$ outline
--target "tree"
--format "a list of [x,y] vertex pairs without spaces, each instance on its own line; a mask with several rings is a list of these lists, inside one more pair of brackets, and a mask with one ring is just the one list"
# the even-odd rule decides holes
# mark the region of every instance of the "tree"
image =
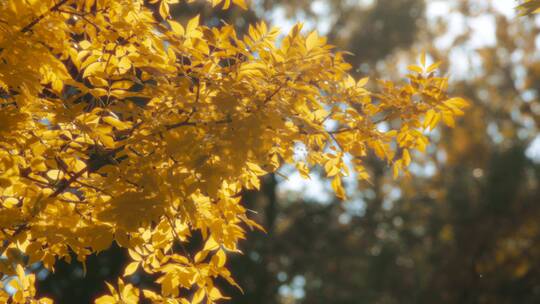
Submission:
[[[299,24],[277,44],[279,32],[261,22],[249,28],[247,36],[238,38],[232,25],[209,27],[200,25],[198,15],[184,25],[170,19],[170,7],[176,0],[133,1],[129,0],[11,0],[0,3],[0,87],[2,91],[0,102],[0,220],[3,260],[0,271],[8,278],[15,293],[1,293],[2,301],[46,303],[51,299],[34,299],[33,274],[27,275],[23,267],[39,262],[52,271],[58,259],[86,262],[87,257],[110,247],[113,242],[128,251],[132,261],[123,271],[126,278],[139,269],[155,277],[160,290],[140,289],[119,279],[116,287],[109,284],[110,294],[97,298],[96,303],[135,303],[144,298],[155,303],[198,303],[205,299],[209,304],[225,297],[215,285],[217,277],[236,285],[226,265],[228,254],[238,252],[237,244],[245,235],[245,227],[262,228],[249,218],[238,197],[243,190],[259,188],[259,177],[276,170],[285,163],[295,165],[306,177],[313,166],[323,167],[338,197],[345,197],[341,180],[352,168],[362,178],[368,178],[361,161],[371,152],[392,166],[396,176],[410,164],[410,150],[424,150],[428,140],[422,129],[433,129],[441,120],[451,127],[466,105],[464,99],[447,97],[447,79],[434,75],[439,63],[428,65],[423,55],[418,66],[409,66],[408,84],[400,85],[381,80],[381,92],[371,93],[365,87],[367,79],[356,80],[347,72],[351,67],[315,31],[304,35]],[[380,131],[379,123],[400,118],[392,130]],[[232,1],[213,1],[211,5],[229,7]],[[308,153],[298,156],[294,151],[301,144]],[[345,155],[352,156],[351,165],[344,162]],[[238,6],[245,7],[243,0],[232,0]]]
[[[241,286],[246,286],[246,295],[235,302],[242,303],[535,303],[540,301],[539,234],[540,166],[527,157],[526,149],[538,138],[540,124],[539,99],[540,61],[536,58],[537,48],[532,37],[537,37],[540,29],[533,19],[510,17],[494,9],[487,0],[481,7],[476,0],[450,4],[452,11],[433,22],[440,22],[442,26],[423,28],[419,36],[429,39],[415,42],[423,46],[450,34],[453,29],[445,24],[458,16],[468,26],[446,46],[434,46],[429,52],[440,60],[451,62],[448,57],[452,50],[468,50],[459,58],[465,62],[471,57],[477,65],[467,68],[465,77],[454,76],[452,93],[465,97],[473,103],[472,109],[456,128],[442,130],[440,139],[432,140],[426,158],[416,157],[412,166],[428,171],[400,181],[399,188],[384,171],[384,163],[372,161],[372,185],[359,187],[357,194],[362,202],[360,211],[351,212],[336,204],[324,205],[286,195],[277,200],[272,211],[276,227],[269,239],[257,234],[248,237],[249,241],[242,248],[246,255],[232,259],[232,271]],[[478,18],[493,17],[493,28],[481,28],[482,34],[494,31],[497,42],[475,50],[468,45],[479,25],[468,21]],[[268,198],[265,191],[247,205],[264,219]],[[398,54],[402,58],[415,52],[409,49],[409,54]],[[269,278],[270,282],[264,286],[262,278]]]
[[[268,0],[254,3],[245,11],[237,7],[232,7],[227,10],[212,7],[205,2],[184,3],[171,7],[172,18],[183,23],[188,22],[190,16],[200,13],[200,23],[217,25],[224,21],[234,25],[238,34],[247,33],[248,25],[287,7],[287,18],[306,14],[306,23],[311,24],[333,20],[334,24],[325,32],[331,44],[335,44],[336,48],[352,51],[347,57],[347,62],[352,65],[351,73],[357,74],[369,72],[371,77],[375,78],[379,75],[392,75],[396,72],[383,72],[373,73],[373,69],[368,68],[398,50],[403,49],[403,44],[415,37],[420,24],[426,24],[425,16],[418,13],[418,8],[424,6],[422,0],[393,0],[391,5],[383,1],[378,1],[373,5],[368,6],[357,3],[346,3],[342,1],[328,0],[323,1],[325,6],[331,7],[331,11],[324,15],[311,11],[313,2]],[[311,212],[316,204],[298,204],[276,197],[276,179],[270,175],[261,181],[261,190],[246,191],[241,194],[242,204],[246,207],[257,212],[253,219],[265,228],[266,234],[259,231],[248,231],[247,241],[241,242],[240,248],[244,254],[240,255],[233,255],[227,265],[238,284],[242,287],[241,291],[223,282],[217,284],[223,293],[231,297],[235,303],[278,303],[280,299],[278,288],[286,283],[277,280],[276,276],[278,272],[289,272],[283,264],[277,270],[275,260],[286,254],[293,258],[293,253],[281,248],[294,248],[294,243],[304,247],[304,242],[293,241],[281,232],[281,220],[293,221],[303,240],[310,240],[310,236],[302,233],[306,230],[303,225],[311,220],[301,218],[304,213],[312,218],[319,217],[320,212]],[[118,245],[112,247],[88,258],[85,262],[86,271],[83,275],[82,263],[69,263],[62,261],[56,262],[54,273],[49,273],[41,267],[34,270],[40,274],[37,284],[39,295],[48,296],[60,303],[89,303],[105,288],[103,281],[115,280],[122,272],[123,268],[129,261],[130,257]],[[152,285],[153,277],[144,274],[139,270],[127,280],[141,288]],[[322,255],[316,265],[320,265],[332,260],[331,256]],[[365,24],[383,24],[379,27],[380,31],[368,30]],[[323,284],[329,289],[339,281],[330,279]],[[320,245],[325,235],[322,230],[315,240]],[[371,160],[367,159],[363,164],[369,169]],[[324,297],[318,296],[321,302],[332,302]],[[338,250],[342,247],[334,246],[329,239],[327,244]],[[286,208],[287,204],[299,205],[298,208]],[[356,295],[366,291],[355,287]],[[309,268],[312,259],[306,261],[305,265]],[[302,254],[301,247],[293,251]],[[363,64],[361,70],[356,69],[359,63]],[[385,164],[381,162],[379,167],[384,168]],[[301,262],[300,257],[296,262]]]

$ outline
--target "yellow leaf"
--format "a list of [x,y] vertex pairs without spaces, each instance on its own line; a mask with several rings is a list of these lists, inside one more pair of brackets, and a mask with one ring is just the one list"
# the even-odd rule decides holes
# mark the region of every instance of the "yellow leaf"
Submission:
[[423,125],[424,129],[429,129],[433,130],[436,126],[438,122],[440,119],[440,114],[436,112],[432,109],[430,109],[426,114],[425,118],[424,119],[424,123]]
[[328,159],[324,166],[324,168],[326,172],[328,177],[332,177],[337,175],[340,171],[340,169],[339,165],[340,159],[338,156],[335,156]]
[[454,116],[448,113],[444,112],[442,114],[442,119],[443,121],[447,126],[452,128],[455,127],[455,123]]
[[168,19],[170,14],[168,1],[162,1],[160,4],[159,8],[159,12],[160,16],[164,19]]
[[446,100],[443,104],[450,108],[455,115],[462,115],[464,114],[462,110],[461,109],[465,108],[468,106],[468,102],[463,99],[464,98],[455,97],[447,100]]
[[120,72],[124,72],[130,69],[132,65],[131,61],[127,56],[123,56],[118,63],[118,68],[122,71]]
[[331,185],[337,197],[343,200],[347,199],[346,198],[345,191],[342,184],[341,179],[342,178],[338,175],[336,175],[332,181]]
[[62,171],[55,169],[51,170],[49,170],[46,175],[47,175],[48,178],[52,180],[57,181],[63,178],[64,174]]
[[226,255],[224,251],[220,249],[220,251],[219,249],[215,255],[216,259],[216,263],[218,267],[223,267],[225,265],[226,261],[227,260]]
[[305,179],[311,179],[310,176],[310,171],[307,165],[303,162],[298,162],[296,165],[296,167],[301,176]]
[[214,287],[213,286],[209,293],[209,298],[213,301],[220,300],[218,299],[223,299],[225,298],[221,293],[218,288]]
[[113,138],[109,135],[104,134],[100,133],[101,134],[98,134],[100,142],[106,147],[109,148],[115,148],[115,142]]
[[85,68],[83,75],[83,78],[94,75],[98,76],[104,72],[105,67],[106,63],[104,62],[93,62]]
[[11,198],[7,198],[3,201],[2,205],[6,207],[7,208],[11,208],[17,206],[19,204],[19,200],[15,199],[17,198],[9,197]]
[[131,263],[127,265],[124,271],[123,277],[127,276],[131,275],[136,272],[136,271],[139,266],[139,262],[131,262]]
[[197,304],[201,302],[203,302],[202,301],[206,295],[205,290],[203,288],[199,288],[195,293],[192,302],[192,304]]
[[387,153],[386,149],[384,145],[381,141],[377,140],[378,141],[373,141],[369,142],[370,147],[373,148],[374,151],[377,157],[381,158],[379,159],[384,159],[387,157]]
[[428,67],[426,71],[428,72],[426,73],[430,73],[434,71],[439,68],[439,66],[443,63],[439,61],[440,62],[436,62],[432,64]]
[[185,32],[184,27],[179,23],[175,21],[171,20],[168,21],[170,25],[172,30],[176,35],[180,36],[184,36]]
[[117,89],[128,90],[135,84],[131,81],[127,81],[123,80],[125,81],[117,81],[112,84],[111,89]]
[[409,65],[408,68],[408,70],[415,72],[420,74],[424,72],[423,71],[422,67],[415,65]]
[[104,87],[108,86],[108,82],[104,79],[99,77],[91,76],[89,76],[88,79],[93,86],[100,87]]
[[393,178],[396,179],[399,175],[399,173],[402,168],[402,162],[403,161],[399,160],[394,163],[392,169],[393,167]]
[[107,304],[118,303],[117,299],[115,299],[115,297],[108,295],[104,295],[95,300],[95,304]]
[[134,250],[130,249],[128,251],[129,256],[130,254],[131,259],[133,259],[135,261],[142,261],[142,259],[141,255]]
[[368,83],[369,79],[369,77],[364,77],[359,80],[358,81],[356,85],[359,88],[363,87]]
[[[22,290],[18,289],[15,293],[13,297],[13,298],[16,302],[17,303],[24,303],[24,294]],[[10,281],[10,288],[11,286],[12,288],[11,284],[12,285]]]
[[89,48],[91,45],[91,43],[87,40],[83,40],[78,43],[81,48],[85,50]]
[[129,123],[123,122],[116,118],[111,116],[106,116],[101,119],[104,121],[104,122],[118,129],[119,130],[126,130],[130,128],[131,127]]
[[408,149],[404,149],[403,151],[403,155],[402,157],[404,165],[407,166],[410,164],[411,160],[410,154]]
[[219,243],[217,243],[215,239],[211,236],[207,239],[207,240],[203,249],[203,251],[211,251],[215,250],[219,248]]
[[200,19],[200,15],[198,15],[188,21],[188,23],[186,27],[186,35],[190,36],[189,35],[196,30],[199,25]]
[[255,175],[260,176],[267,174],[267,172],[261,168],[258,164],[251,162],[247,162],[246,164],[249,170],[255,174]]
[[34,170],[41,172],[46,171],[47,169],[47,167],[45,163],[43,158],[37,158],[31,161],[31,168]]
[[318,46],[319,42],[319,37],[316,31],[312,31],[308,36],[306,39],[306,48],[308,51]]
[[70,192],[64,192],[62,195],[63,198],[70,201],[75,202],[76,202],[80,201],[79,197],[76,195]]

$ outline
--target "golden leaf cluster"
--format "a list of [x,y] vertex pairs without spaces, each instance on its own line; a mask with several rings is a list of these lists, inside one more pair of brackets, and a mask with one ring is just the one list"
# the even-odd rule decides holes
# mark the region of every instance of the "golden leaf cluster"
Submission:
[[[323,167],[339,197],[346,197],[341,180],[352,170],[369,179],[361,160],[370,152],[393,165],[396,175],[411,163],[411,150],[424,150],[429,141],[424,130],[433,128],[441,121],[450,127],[466,105],[464,99],[447,97],[447,79],[435,76],[436,64],[427,67],[424,56],[419,66],[411,66],[406,85],[383,81],[378,94],[366,90],[367,79],[356,80],[347,73],[351,67],[317,32],[303,34],[299,24],[281,39],[279,31],[262,23],[251,26],[245,37],[239,37],[232,26],[209,27],[201,25],[198,16],[183,25],[169,17],[169,6],[179,0],[8,0],[0,2],[0,224],[1,252],[6,258],[0,265],[0,273],[14,277],[15,294],[1,293],[2,301],[10,299],[15,303],[50,303],[49,299],[34,300],[33,275],[26,275],[22,267],[38,261],[52,271],[58,259],[70,260],[73,255],[82,263],[90,255],[108,248],[114,242],[128,250],[132,261],[125,269],[124,278],[140,270],[156,276],[161,290],[141,290],[119,277],[117,287],[109,285],[110,294],[97,299],[95,303],[137,303],[142,297],[156,303],[211,303],[226,298],[214,284],[218,276],[236,285],[227,267],[227,255],[236,252],[247,227],[260,227],[248,218],[239,198],[242,189],[258,189],[260,177],[286,164],[295,165],[307,178],[314,166]],[[205,244],[193,255],[184,248],[195,234],[200,235]],[[213,6],[247,5],[243,0],[212,1]],[[301,160],[294,153],[296,144],[306,145],[307,153]],[[380,131],[380,123],[390,124],[390,130]],[[343,160],[346,155],[352,156],[352,167]]]
[[540,13],[540,1],[538,0],[524,0],[517,8],[521,15],[530,15]]

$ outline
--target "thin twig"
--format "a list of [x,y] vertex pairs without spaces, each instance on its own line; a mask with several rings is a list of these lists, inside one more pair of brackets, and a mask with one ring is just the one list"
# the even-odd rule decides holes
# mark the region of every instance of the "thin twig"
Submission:
[[79,17],[96,28],[97,30],[101,31],[101,28],[94,22],[88,19],[85,14],[77,12],[64,10],[62,9],[57,9],[56,11],[73,15]]
[[191,263],[194,263],[194,260],[190,253],[187,250],[183,244],[181,239],[177,233],[175,229],[175,226],[172,220],[169,216],[165,215],[166,219],[167,219],[170,226],[172,230],[173,234],[176,239],[178,239],[178,242],[184,253],[187,256]]

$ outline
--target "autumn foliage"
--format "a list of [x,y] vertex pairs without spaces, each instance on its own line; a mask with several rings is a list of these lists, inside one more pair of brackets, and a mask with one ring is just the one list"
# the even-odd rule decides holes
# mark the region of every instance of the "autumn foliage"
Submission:
[[518,6],[518,10],[520,11],[522,15],[526,15],[535,14],[540,12],[540,1],[538,0],[525,0]]
[[[428,143],[427,133],[441,122],[453,127],[455,116],[463,115],[464,99],[447,97],[447,79],[436,75],[437,64],[427,64],[423,55],[418,66],[410,66],[405,85],[380,80],[377,93],[366,90],[367,79],[354,80],[348,73],[350,68],[341,52],[335,50],[315,32],[304,34],[299,24],[281,38],[278,30],[261,23],[251,26],[246,36],[238,37],[232,25],[209,27],[201,25],[197,15],[184,25],[171,19],[168,7],[179,0],[9,0],[0,2],[0,233],[3,258],[0,269],[4,276],[17,277],[10,284],[17,292],[0,294],[0,302],[29,303],[50,303],[50,299],[35,299],[34,276],[25,274],[24,267],[39,261],[51,271],[58,259],[85,261],[88,256],[109,248],[113,242],[128,250],[132,261],[125,269],[124,278],[139,270],[156,275],[160,290],[141,290],[121,278],[109,285],[110,293],[97,299],[95,303],[136,303],[143,298],[156,303],[212,303],[225,297],[214,284],[218,276],[235,285],[227,266],[227,254],[238,252],[238,241],[244,238],[246,228],[258,227],[238,201],[241,190],[259,188],[259,177],[290,163],[306,178],[315,166],[323,167],[338,197],[345,198],[342,178],[354,171],[361,179],[369,179],[361,160],[371,152],[391,165],[396,176],[409,165],[414,150],[423,151]],[[202,236],[203,244],[194,255],[186,248],[194,234]],[[229,7],[231,0],[212,0],[211,5]],[[294,153],[299,144],[307,149],[305,156]],[[247,5],[241,0],[231,1],[239,7]]]

